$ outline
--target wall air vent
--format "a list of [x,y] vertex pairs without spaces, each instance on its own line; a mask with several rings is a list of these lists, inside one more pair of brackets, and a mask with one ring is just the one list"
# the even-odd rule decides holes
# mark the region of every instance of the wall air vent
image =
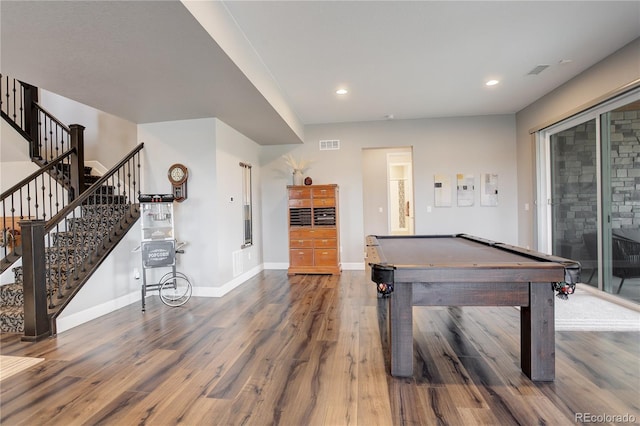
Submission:
[[319,149],[322,150],[339,150],[340,148],[340,140],[320,140],[319,143]]
[[549,67],[549,65],[538,65],[530,71],[527,75],[538,75]]

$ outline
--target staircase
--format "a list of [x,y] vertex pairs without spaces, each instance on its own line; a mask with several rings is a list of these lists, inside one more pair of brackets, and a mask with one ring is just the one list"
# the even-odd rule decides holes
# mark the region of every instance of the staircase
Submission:
[[[90,197],[89,202],[81,207],[83,211],[81,217],[70,219],[65,231],[53,233],[53,246],[45,249],[46,276],[53,278],[54,286],[49,289],[51,297],[57,297],[61,283],[66,283],[70,275],[74,274],[75,270],[65,268],[66,264],[56,261],[60,258],[75,257],[76,263],[81,264],[108,236],[111,231],[130,210],[130,206],[127,202],[126,197],[121,195],[114,195],[114,187],[110,185],[102,185],[94,196]],[[14,276],[14,283],[0,286],[0,333],[24,333],[24,325],[23,267],[19,266],[12,269]],[[91,175],[92,167],[85,167],[85,184],[88,188],[101,177]]]
[[29,144],[30,157],[41,168],[1,194],[0,203],[4,241],[11,232],[14,245],[0,247],[0,271],[5,271],[22,257],[22,266],[12,267],[13,283],[0,286],[0,333],[24,333],[23,340],[34,341],[56,333],[56,318],[87,281],[139,217],[139,206],[135,201],[140,193],[140,153],[144,144],[139,145],[101,177],[92,175],[92,169],[83,165],[83,126],[77,125],[65,126],[37,104],[37,88],[0,75],[5,94],[0,88],[0,109],[3,117]]

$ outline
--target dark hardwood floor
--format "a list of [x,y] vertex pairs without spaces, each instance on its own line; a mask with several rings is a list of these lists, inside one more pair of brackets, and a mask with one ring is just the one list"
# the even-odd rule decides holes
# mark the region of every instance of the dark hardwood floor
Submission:
[[39,343],[23,343],[17,336],[2,335],[1,355],[44,357],[45,361],[0,382],[0,424],[5,425],[364,425],[444,424],[459,425],[569,425],[603,416],[604,423],[620,423],[625,415],[640,423],[640,333],[620,332],[556,332],[556,382],[534,384],[520,371],[519,334],[519,312],[514,308],[414,308],[414,378],[392,378],[388,373],[388,337],[386,326],[387,302],[376,297],[374,286],[366,281],[364,271],[346,271],[340,276],[287,276],[285,271],[264,271],[223,298],[193,298],[181,308],[166,308],[154,293],[148,300],[146,314],[141,313],[139,302]]

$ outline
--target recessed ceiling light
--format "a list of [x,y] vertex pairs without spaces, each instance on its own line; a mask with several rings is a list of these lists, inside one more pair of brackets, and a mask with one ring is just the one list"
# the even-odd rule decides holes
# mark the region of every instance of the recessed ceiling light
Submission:
[[497,80],[490,80],[485,83],[488,86],[493,86],[498,84],[500,82]]
[[344,95],[348,93],[348,90],[343,88],[336,90],[336,94],[340,95]]

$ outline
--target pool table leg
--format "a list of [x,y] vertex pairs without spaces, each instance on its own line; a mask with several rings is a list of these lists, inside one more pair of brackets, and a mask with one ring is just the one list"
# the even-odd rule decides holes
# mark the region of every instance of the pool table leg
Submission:
[[413,325],[412,314],[413,306],[412,302],[413,284],[405,283],[395,285],[394,291],[389,299],[390,307],[390,333],[391,355],[391,376],[409,377],[413,375]]
[[533,381],[553,381],[555,377],[555,338],[554,315],[554,294],[551,283],[529,283],[529,306],[521,307],[521,367],[524,373]]

